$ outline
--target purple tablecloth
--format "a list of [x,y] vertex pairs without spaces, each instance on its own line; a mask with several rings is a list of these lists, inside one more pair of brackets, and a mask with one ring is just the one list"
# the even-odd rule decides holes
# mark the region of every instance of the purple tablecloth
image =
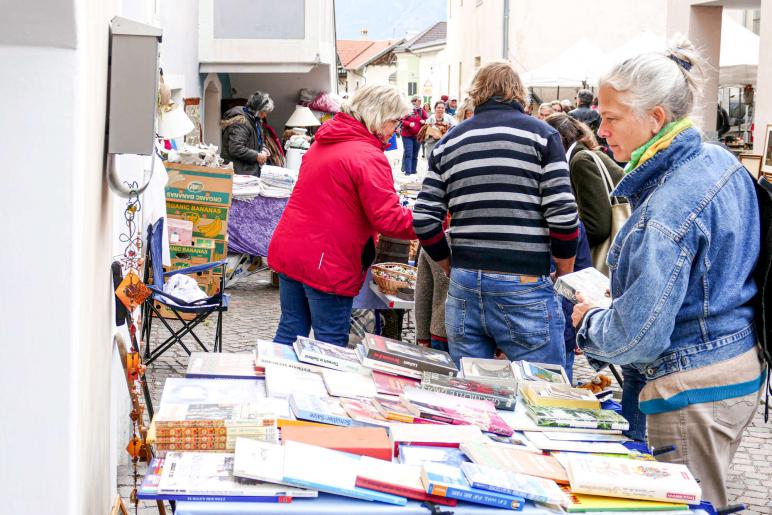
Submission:
[[266,257],[270,240],[289,198],[272,198],[259,196],[251,200],[233,200],[229,215],[228,226],[228,233],[229,239],[228,244],[230,252],[251,254],[249,255]]

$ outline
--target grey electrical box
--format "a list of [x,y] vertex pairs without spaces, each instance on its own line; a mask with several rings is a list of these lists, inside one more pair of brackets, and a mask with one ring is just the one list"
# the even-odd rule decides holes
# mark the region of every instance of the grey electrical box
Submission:
[[123,154],[150,155],[154,152],[155,128],[155,115],[157,107],[158,83],[158,47],[162,33],[162,29],[120,17],[114,17],[111,22],[108,134],[108,154]]

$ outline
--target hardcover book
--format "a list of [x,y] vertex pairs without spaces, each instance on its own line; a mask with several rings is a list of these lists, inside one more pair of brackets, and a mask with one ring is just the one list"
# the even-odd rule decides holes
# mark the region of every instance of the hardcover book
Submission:
[[379,411],[376,407],[373,399],[340,399],[341,405],[348,415],[355,421],[365,425],[384,427],[388,427],[390,422]]
[[505,387],[517,391],[517,380],[510,362],[505,360],[462,357],[460,361],[461,368],[464,378],[470,380],[496,386]]
[[325,369],[322,373],[323,380],[329,395],[337,397],[356,398],[372,398],[377,395],[376,388],[370,373],[365,374],[353,372],[345,372],[337,370]]
[[521,394],[530,405],[548,407],[575,408],[600,409],[600,403],[595,395],[590,391],[586,389],[575,388],[567,384],[557,383],[526,381],[528,382],[521,382],[519,386]]
[[421,480],[421,467],[409,465],[367,457],[361,457],[357,472],[356,485],[363,488],[367,488],[422,501],[429,501],[439,504],[453,506],[457,504],[457,500],[426,493]]
[[504,419],[506,423],[516,431],[528,431],[555,432],[566,433],[570,432],[588,434],[621,435],[622,430],[583,428],[577,428],[562,426],[539,426],[531,417],[529,408],[527,404],[522,398],[518,398],[515,411],[514,412],[504,411],[499,412],[500,416]]
[[264,427],[275,428],[277,423],[277,415],[265,411],[260,404],[206,403],[196,404],[165,404],[161,406],[154,418],[156,429],[193,427],[202,428],[214,428],[223,427],[227,428],[244,427]]
[[413,445],[447,447],[457,447],[464,442],[481,442],[486,440],[478,426],[468,425],[446,425],[393,423],[390,430],[390,438],[393,445],[395,456],[399,453],[399,445]]
[[375,383],[377,393],[386,395],[399,396],[406,386],[416,386],[421,383],[415,379],[386,373],[375,370],[372,371],[372,376]]
[[392,450],[386,429],[378,427],[340,427],[336,426],[308,427],[286,427],[282,432],[282,442],[294,441],[363,456],[367,456],[377,459],[390,461],[392,456]]
[[234,455],[230,453],[171,452],[166,455],[157,488],[157,497],[169,500],[181,499],[190,500],[217,499],[227,501],[260,502],[289,502],[296,496],[308,496],[306,490],[253,480],[237,480],[233,474],[233,465]]
[[380,414],[388,420],[410,424],[440,424],[440,422],[424,419],[414,415],[398,400],[394,400],[378,397],[372,401],[374,405]]
[[519,381],[525,381],[546,382],[559,384],[561,383],[571,385],[563,367],[559,365],[551,364],[529,362],[525,360],[512,362],[512,368]]
[[460,467],[470,485],[475,488],[523,497],[531,500],[551,504],[566,505],[566,496],[556,482],[551,480],[491,467],[470,463],[462,463]]
[[421,466],[421,479],[427,493],[466,501],[478,504],[482,504],[517,511],[522,511],[526,500],[519,496],[479,489],[471,486],[460,469],[444,464],[430,462]]
[[685,465],[678,464],[578,454],[570,454],[564,457],[572,491],[578,494],[586,494],[666,502],[697,504],[701,501],[701,488],[689,470]]
[[610,287],[609,277],[592,267],[564,275],[558,278],[554,286],[557,293],[574,303],[577,303],[576,293],[580,291],[585,301],[592,305],[604,308],[608,308],[611,304],[611,298],[606,294]]
[[356,475],[361,457],[355,455],[293,441],[289,441],[284,444],[284,481],[298,486],[343,496],[398,505],[405,505],[408,500],[404,497],[394,495],[356,486]]
[[367,357],[367,352],[362,344],[358,344],[356,348],[357,357],[358,357],[363,367],[386,374],[418,380],[420,380],[422,372],[419,370],[415,370],[393,364],[388,362],[375,360]]
[[[234,456],[233,471],[234,477],[256,480],[276,484],[285,484],[283,476],[284,460],[284,448],[281,444],[263,442],[242,438],[236,440]],[[311,489],[300,489],[294,486],[293,489],[302,491],[304,495],[296,495],[296,497],[318,497],[318,491]]]
[[290,405],[297,419],[341,426],[350,426],[354,425],[354,421],[348,416],[341,406],[339,400],[331,397],[321,397],[317,395],[305,393],[292,393],[290,396]]
[[462,442],[459,449],[476,464],[547,479],[563,484],[568,483],[568,477],[565,470],[555,457],[515,449],[505,444],[473,442]]
[[324,394],[326,390],[321,374],[303,371],[275,365],[267,365],[265,382],[268,395],[275,398],[287,398],[293,393],[304,393],[318,395]]
[[201,352],[193,352],[190,356],[185,378],[214,378],[237,379],[254,379],[264,377],[264,368],[256,366],[254,354],[249,352],[243,353]]
[[429,372],[424,372],[419,387],[426,390],[443,393],[469,399],[486,400],[492,402],[497,409],[514,410],[517,392],[510,387],[493,385],[465,378],[447,376]]
[[293,345],[296,355],[300,361],[324,367],[342,371],[353,372],[359,372],[362,367],[354,350],[344,347],[311,339],[306,337],[299,336]]
[[689,508],[687,504],[661,502],[630,499],[574,493],[567,486],[562,488],[566,496],[567,501],[566,509],[569,513],[598,512],[670,512],[683,513]]
[[373,360],[387,363],[419,372],[428,371],[453,376],[457,375],[458,370],[448,353],[430,348],[398,341],[376,335],[366,334],[363,340],[364,349],[366,353],[365,357]]
[[269,365],[272,365],[299,370],[305,372],[320,372],[322,368],[315,365],[300,362],[292,346],[264,340],[257,340],[255,348],[255,362],[257,366],[265,368]]
[[577,428],[615,430],[626,431],[629,427],[629,423],[619,414],[611,410],[597,410],[578,408],[563,408],[534,406],[528,405],[527,414],[539,427]]
[[399,449],[399,462],[405,464],[410,465],[419,466],[426,462],[430,462],[443,463],[454,466],[460,466],[460,464],[469,461],[463,453],[458,448],[409,445],[401,445]]

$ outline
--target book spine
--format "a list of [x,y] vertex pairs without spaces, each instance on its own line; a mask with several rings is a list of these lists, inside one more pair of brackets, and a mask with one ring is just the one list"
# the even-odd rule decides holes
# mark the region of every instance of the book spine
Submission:
[[408,377],[416,379],[421,379],[422,375],[422,371],[408,369],[403,367],[396,366],[392,364],[370,359],[371,358],[364,358],[362,362],[363,366],[389,374]]
[[298,353],[298,357],[301,361],[326,368],[330,368],[338,370],[346,370],[340,360],[323,355],[307,352]]
[[319,372],[319,367],[310,364],[285,360],[279,358],[268,357],[264,358],[261,358],[259,365],[261,366],[268,365],[272,365],[284,367],[299,370],[305,372]]
[[527,498],[534,501],[552,504],[559,504],[561,500],[559,499],[553,499],[549,497],[529,492],[524,492],[476,481],[469,482],[473,488],[519,497]]
[[487,400],[492,402],[497,409],[514,411],[515,401],[514,397],[504,397],[491,394],[487,394],[457,389],[451,387],[429,383],[421,383],[416,387],[429,391],[447,394],[463,398],[478,400]]
[[291,503],[293,498],[288,496],[239,496],[217,495],[174,494],[170,494],[158,493],[154,494],[138,493],[137,498],[143,500],[156,500],[179,501],[202,502],[245,502],[268,503]]
[[349,426],[353,425],[353,420],[349,418],[303,410],[299,410],[295,415],[299,418],[321,423],[348,427]]
[[[431,362],[427,362],[402,355],[397,355],[383,351],[374,349],[369,349],[367,353],[366,357],[372,360],[384,362],[393,366],[402,367],[420,374],[425,371],[437,373],[445,376],[452,377],[457,374],[457,370],[441,366]],[[421,375],[417,376],[420,380]]]
[[438,504],[450,506],[454,506],[458,503],[454,499],[428,494],[422,490],[408,488],[357,476],[355,484],[358,487],[383,492],[412,499],[426,501],[430,501]]
[[700,492],[689,492],[681,490],[669,490],[662,488],[638,488],[634,487],[630,488],[626,485],[618,481],[606,483],[577,481],[576,489],[572,486],[573,493],[617,497],[661,502],[682,503],[695,504],[700,502]]
[[511,510],[519,511],[523,510],[524,500],[521,500],[493,492],[482,492],[472,491],[430,483],[429,493],[434,494],[441,495],[478,504],[482,504]]
[[597,421],[588,421],[572,419],[561,419],[553,417],[540,416],[532,411],[528,410],[527,413],[530,418],[539,426],[550,427],[565,427],[576,428],[597,429],[598,425]]

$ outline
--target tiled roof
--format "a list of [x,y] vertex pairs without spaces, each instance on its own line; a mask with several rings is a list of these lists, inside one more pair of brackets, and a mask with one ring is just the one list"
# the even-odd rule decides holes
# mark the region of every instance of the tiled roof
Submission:
[[337,40],[337,45],[339,60],[344,68],[354,70],[359,68],[397,45],[402,40],[379,40],[375,41],[359,40]]
[[397,48],[397,51],[408,51],[445,42],[447,33],[447,22],[443,21],[436,23],[405,42]]

